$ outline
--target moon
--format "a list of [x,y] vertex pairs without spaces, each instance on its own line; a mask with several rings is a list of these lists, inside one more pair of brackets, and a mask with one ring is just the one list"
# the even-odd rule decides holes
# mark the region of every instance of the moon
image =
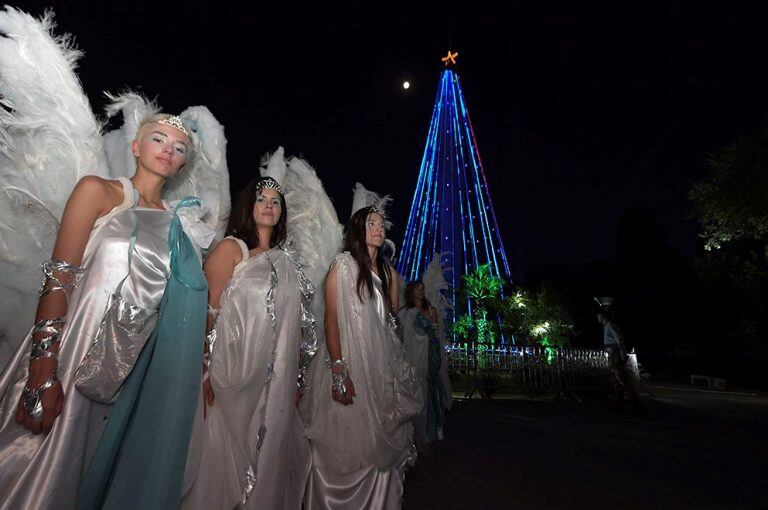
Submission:
[[410,83],[408,81],[404,81],[402,85],[404,90],[405,88],[406,90],[410,88]]

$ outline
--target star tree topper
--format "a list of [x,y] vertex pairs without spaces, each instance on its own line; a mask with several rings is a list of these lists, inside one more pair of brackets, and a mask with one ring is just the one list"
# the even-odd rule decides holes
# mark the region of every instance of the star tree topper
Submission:
[[451,64],[455,65],[456,63],[456,57],[458,57],[458,52],[452,52],[449,50],[446,56],[441,58],[441,61],[447,66],[451,65]]

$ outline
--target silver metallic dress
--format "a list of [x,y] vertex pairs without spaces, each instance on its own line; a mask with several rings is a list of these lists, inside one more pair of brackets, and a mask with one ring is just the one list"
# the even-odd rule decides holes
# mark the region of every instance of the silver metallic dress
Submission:
[[110,295],[128,272],[128,248],[135,217],[139,225],[131,271],[122,288],[122,295],[127,301],[147,309],[157,308],[163,295],[169,269],[168,231],[174,216],[173,212],[132,206],[134,194],[129,179],[120,178],[124,192],[124,202],[97,220],[86,246],[82,263],[85,273],[79,285],[70,296],[66,324],[62,332],[58,371],[65,397],[64,406],[49,435],[35,435],[14,421],[20,395],[27,379],[31,336],[27,336],[0,378],[0,509],[74,509],[79,484],[102,431],[109,411],[109,406],[93,402],[82,395],[73,385],[74,373],[89,348],[102,319]]
[[328,357],[326,347],[321,342],[310,380],[313,387],[309,400],[311,421],[307,430],[312,450],[312,467],[306,494],[305,509],[393,509],[401,506],[403,472],[409,460],[413,460],[411,418],[421,410],[423,401],[422,390],[411,367],[406,361],[402,344],[394,328],[394,319],[389,311],[379,278],[373,273],[373,295],[361,301],[356,292],[358,266],[353,257],[347,251],[336,257],[337,307],[342,355],[347,360],[349,373],[355,388],[356,396],[352,405],[345,406],[332,400],[330,368],[319,361]]
[[236,239],[244,256],[222,294],[211,356],[210,377],[215,396],[214,404],[208,409],[201,437],[193,438],[193,449],[200,448],[198,475],[182,502],[183,509],[230,510],[241,504],[241,508],[300,509],[310,461],[307,441],[302,436],[303,426],[295,405],[302,339],[302,315],[308,312],[308,301],[311,297],[311,286],[304,276],[291,249],[274,248],[251,257],[242,240]]

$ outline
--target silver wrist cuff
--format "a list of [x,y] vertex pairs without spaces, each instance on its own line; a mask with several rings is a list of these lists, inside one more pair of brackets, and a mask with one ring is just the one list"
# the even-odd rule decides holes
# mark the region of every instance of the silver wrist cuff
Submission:
[[344,383],[349,378],[349,373],[346,360],[342,358],[331,363],[331,370],[338,366],[342,367],[339,372],[332,372],[332,386],[336,393],[342,398],[346,393],[346,387]]
[[35,420],[41,420],[43,415],[43,409],[41,399],[42,394],[47,390],[55,385],[58,380],[55,369],[48,378],[44,381],[42,385],[37,388],[33,389],[27,386],[23,389],[22,396],[23,405],[26,413]]

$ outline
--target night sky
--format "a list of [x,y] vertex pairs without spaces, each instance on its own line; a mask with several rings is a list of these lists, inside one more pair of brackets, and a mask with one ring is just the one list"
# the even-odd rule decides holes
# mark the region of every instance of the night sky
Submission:
[[70,31],[85,54],[78,71],[96,112],[105,104],[101,92],[130,88],[156,98],[165,111],[174,113],[196,104],[205,104],[225,127],[233,192],[256,174],[261,156],[282,144],[288,154],[302,155],[318,170],[343,222],[349,217],[353,183],[359,180],[370,189],[395,196],[393,238],[400,244],[413,194],[444,55],[449,48],[459,52],[458,68],[504,241],[515,278],[546,262],[574,264],[613,257],[618,219],[625,210],[641,206],[666,230],[667,242],[689,261],[696,255],[697,239],[686,196],[691,183],[705,174],[705,155],[764,123],[768,109],[768,75],[765,13],[738,9],[729,2],[561,2],[504,2],[504,6],[489,7],[477,2],[407,5],[365,3],[365,7],[304,9],[294,4],[274,13],[261,6],[246,10],[214,2],[195,7],[191,2],[126,3],[109,7],[90,2],[54,1],[15,4],[38,16],[46,6],[55,10],[59,33]]

